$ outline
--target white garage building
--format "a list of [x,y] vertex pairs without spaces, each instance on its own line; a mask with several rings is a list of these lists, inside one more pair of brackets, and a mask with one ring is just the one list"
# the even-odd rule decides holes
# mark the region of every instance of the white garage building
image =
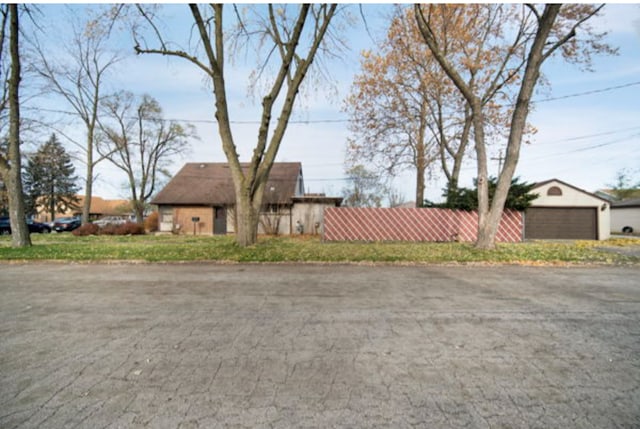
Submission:
[[524,239],[572,239],[605,240],[610,237],[611,214],[608,201],[595,195],[557,179],[552,179],[538,184],[530,191],[539,195],[525,212],[524,229]]

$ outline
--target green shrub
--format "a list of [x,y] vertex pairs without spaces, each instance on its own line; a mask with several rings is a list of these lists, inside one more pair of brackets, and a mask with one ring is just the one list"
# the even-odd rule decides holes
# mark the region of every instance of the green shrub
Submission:
[[98,234],[100,230],[99,226],[92,223],[87,223],[83,225],[82,225],[78,228],[72,231],[73,236],[83,236],[96,235]]

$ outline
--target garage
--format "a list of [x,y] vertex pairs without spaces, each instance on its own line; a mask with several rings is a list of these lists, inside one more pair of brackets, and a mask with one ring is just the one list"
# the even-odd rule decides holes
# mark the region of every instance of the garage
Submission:
[[563,239],[586,240],[607,240],[610,235],[610,208],[607,201],[591,193],[557,179],[553,179],[543,182],[537,183],[531,192],[539,195],[525,212],[524,223],[524,239]]
[[597,208],[539,207],[529,207],[525,213],[525,238],[534,239],[576,239],[597,240]]

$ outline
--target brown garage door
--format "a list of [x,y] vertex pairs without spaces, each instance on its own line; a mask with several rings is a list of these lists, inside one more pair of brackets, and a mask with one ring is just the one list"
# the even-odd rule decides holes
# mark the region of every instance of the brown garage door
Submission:
[[525,238],[532,239],[597,239],[597,208],[584,208],[548,207],[529,207],[525,213]]

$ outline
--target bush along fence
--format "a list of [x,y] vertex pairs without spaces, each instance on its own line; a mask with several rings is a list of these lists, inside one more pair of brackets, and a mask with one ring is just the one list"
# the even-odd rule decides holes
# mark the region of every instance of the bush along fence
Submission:
[[[454,241],[467,242],[476,241],[478,216],[476,210],[471,212],[459,210],[431,208],[354,208],[341,207],[324,209],[324,231],[323,238],[327,241],[373,241],[450,242]],[[497,242],[521,242],[523,235],[523,217],[522,212],[506,210],[503,215],[496,238]]]

